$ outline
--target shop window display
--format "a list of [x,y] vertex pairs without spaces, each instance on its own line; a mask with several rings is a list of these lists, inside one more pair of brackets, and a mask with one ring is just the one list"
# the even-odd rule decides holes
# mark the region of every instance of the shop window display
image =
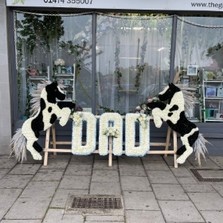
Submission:
[[[29,117],[31,93],[42,80],[59,81],[65,85],[66,100],[75,101],[82,107],[96,114],[101,114],[107,111],[112,111],[124,114],[134,111],[136,106],[147,98],[154,96],[164,88],[170,81],[190,90],[194,96],[194,105],[187,115],[192,121],[205,121],[205,115],[211,104],[217,104],[212,101],[205,104],[203,100],[207,92],[202,90],[204,81],[217,80],[222,80],[222,51],[223,35],[222,18],[204,17],[184,17],[164,15],[116,14],[112,13],[108,14],[91,13],[87,14],[65,14],[57,15],[53,14],[29,13],[15,12],[15,33],[17,68],[18,110],[20,119],[25,119]],[[213,114],[221,121],[223,112],[222,107],[221,91],[222,85],[218,84],[216,88],[216,95],[219,100],[219,110]],[[176,33],[172,33],[173,18],[177,19],[177,26]],[[170,54],[175,44],[175,61],[170,61]],[[170,64],[174,64],[175,74],[170,74]],[[176,42],[171,44],[172,35],[176,36]]]
[[[92,93],[92,74],[91,76],[92,62],[92,31],[89,25],[92,21],[92,15],[78,15],[66,16],[37,14],[21,13],[16,13],[16,33],[15,33],[17,56],[17,73],[18,95],[18,109],[20,114],[20,118],[25,119],[30,116],[31,96],[33,90],[37,89],[37,84],[43,81],[52,81],[56,80],[60,83],[64,85],[64,89],[67,101],[76,101],[76,97],[81,107],[92,107],[92,100],[89,98]],[[74,87],[75,81],[79,87],[75,89],[75,96],[74,93]]]
[[222,58],[222,51],[223,33],[222,18],[204,17],[178,17],[177,31],[176,52],[175,60],[176,72],[178,76],[178,84],[187,89],[189,89],[194,96],[194,106],[188,115],[193,121],[222,121],[219,115],[223,112],[222,107],[222,98],[217,96],[217,90],[221,91],[223,77],[222,72],[223,67]]

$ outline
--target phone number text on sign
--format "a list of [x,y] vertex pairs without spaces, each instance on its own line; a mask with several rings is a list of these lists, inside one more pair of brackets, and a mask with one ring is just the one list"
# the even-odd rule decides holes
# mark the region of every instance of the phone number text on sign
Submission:
[[60,3],[69,4],[92,4],[93,2],[93,0],[43,0],[44,3],[52,3],[56,4]]

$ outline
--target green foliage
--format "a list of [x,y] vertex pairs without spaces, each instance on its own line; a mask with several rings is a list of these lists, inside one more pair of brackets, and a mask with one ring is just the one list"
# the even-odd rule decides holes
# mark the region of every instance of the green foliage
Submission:
[[219,67],[222,68],[223,68],[223,43],[219,43],[214,46],[209,48],[208,48],[206,56],[212,57],[218,64]]
[[56,40],[58,41],[63,34],[64,36],[64,31],[63,22],[60,16],[43,16],[31,14],[24,14],[24,20],[21,20],[21,22],[17,22],[17,28],[18,32],[22,38],[26,41],[26,46],[30,53],[32,54],[35,47],[39,46],[39,45],[43,47],[48,51],[50,50],[50,44],[52,40]]

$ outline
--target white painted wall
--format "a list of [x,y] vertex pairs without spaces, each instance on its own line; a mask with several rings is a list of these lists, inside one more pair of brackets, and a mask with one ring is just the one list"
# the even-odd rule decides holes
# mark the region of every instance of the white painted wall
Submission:
[[10,141],[11,135],[11,116],[10,95],[9,74],[8,61],[8,57],[7,28],[7,24],[6,9],[5,0],[0,0],[0,155],[5,154],[9,154],[9,148],[8,146]]

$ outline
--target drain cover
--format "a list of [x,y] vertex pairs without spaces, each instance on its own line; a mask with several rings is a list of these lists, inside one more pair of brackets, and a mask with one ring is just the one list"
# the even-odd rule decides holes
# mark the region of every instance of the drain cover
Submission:
[[204,182],[222,182],[223,180],[223,169],[191,169],[191,171],[198,180]]
[[122,208],[121,199],[116,197],[99,197],[93,196],[95,197],[73,197],[73,201],[71,207],[72,208],[87,208],[106,209],[118,209]]
[[123,209],[122,200],[120,196],[110,195],[70,195],[67,204],[67,206],[66,210],[68,211],[83,212],[95,212],[100,211],[98,212],[118,211],[122,209]]

